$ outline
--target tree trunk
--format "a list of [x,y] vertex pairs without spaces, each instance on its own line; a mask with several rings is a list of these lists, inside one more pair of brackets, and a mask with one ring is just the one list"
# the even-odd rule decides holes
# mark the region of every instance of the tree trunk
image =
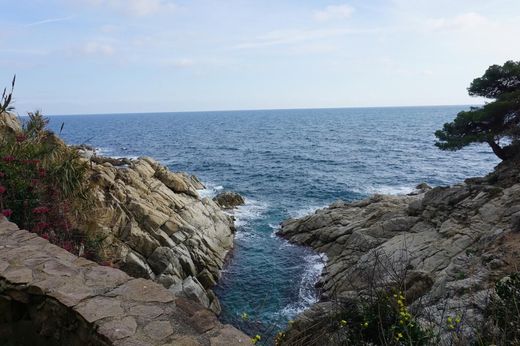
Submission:
[[496,142],[492,140],[488,140],[487,143],[489,144],[493,151],[496,156],[502,160],[506,160],[509,156],[503,148],[499,146]]

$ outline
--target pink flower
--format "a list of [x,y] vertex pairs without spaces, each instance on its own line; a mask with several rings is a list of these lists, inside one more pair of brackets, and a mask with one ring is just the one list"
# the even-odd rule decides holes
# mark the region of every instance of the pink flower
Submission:
[[38,232],[39,232],[49,227],[50,225],[49,223],[43,222],[38,222],[35,226],[35,231]]
[[24,142],[27,138],[27,136],[23,134],[21,135],[17,135],[16,137],[16,141],[19,143]]
[[6,162],[8,162],[8,163],[16,160],[14,156],[6,156],[2,159]]
[[7,218],[9,218],[13,213],[14,212],[10,209],[4,209],[3,211],[2,209],[2,214]]
[[49,212],[51,210],[47,207],[43,207],[44,206],[40,207],[37,207],[33,209],[33,213],[36,214],[44,214]]
[[64,241],[62,245],[62,248],[66,250],[67,251],[71,252],[74,248],[74,246],[72,242],[68,241]]
[[49,234],[48,233],[44,233],[40,235],[42,236],[41,237],[48,240],[49,238]]
[[6,192],[7,190],[5,187],[0,185],[0,194],[2,194]]
[[39,168],[38,173],[40,177],[45,177],[46,175],[46,170],[43,168]]

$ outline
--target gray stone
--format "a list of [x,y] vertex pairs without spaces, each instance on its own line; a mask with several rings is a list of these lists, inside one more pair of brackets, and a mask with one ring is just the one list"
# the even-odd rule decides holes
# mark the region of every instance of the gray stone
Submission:
[[217,203],[223,208],[227,209],[231,209],[245,204],[245,201],[243,197],[237,193],[228,191],[219,194],[212,199]]

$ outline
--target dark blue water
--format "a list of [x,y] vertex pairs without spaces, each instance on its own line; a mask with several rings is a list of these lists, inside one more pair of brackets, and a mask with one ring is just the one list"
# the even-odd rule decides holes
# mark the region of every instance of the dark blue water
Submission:
[[[70,143],[85,143],[100,148],[104,154],[115,156],[152,156],[176,171],[188,171],[200,177],[208,185],[207,196],[223,189],[235,190],[247,197],[248,204],[237,212],[239,230],[236,239],[236,246],[216,290],[223,306],[222,319],[253,333],[258,331],[255,321],[261,321],[261,328],[284,326],[289,319],[314,301],[313,284],[321,271],[320,257],[306,249],[290,245],[272,234],[279,222],[289,217],[302,215],[338,199],[355,200],[376,192],[389,193],[405,193],[421,182],[437,185],[444,185],[487,173],[498,162],[487,146],[474,146],[458,152],[443,152],[434,147],[434,131],[453,118],[457,112],[467,107],[454,107],[366,108],[350,109],[290,110],[80,116],[52,117],[51,126],[57,130],[65,122],[62,136]],[[245,312],[250,316],[249,321],[243,321],[240,315]]]

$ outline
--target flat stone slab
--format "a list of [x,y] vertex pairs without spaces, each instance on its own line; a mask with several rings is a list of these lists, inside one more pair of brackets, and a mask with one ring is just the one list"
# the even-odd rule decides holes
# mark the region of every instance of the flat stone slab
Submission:
[[[228,346],[248,344],[251,338],[230,325],[223,326],[212,312],[196,302],[183,299],[177,307],[175,295],[164,287],[152,281],[143,279],[135,279],[118,269],[102,266],[83,258],[79,258],[70,253],[27,231],[21,230],[4,218],[0,218],[0,298],[7,302],[14,301],[27,305],[39,303],[37,311],[46,312],[45,318],[37,315],[38,323],[43,324],[50,330],[60,329],[58,325],[66,325],[72,328],[83,328],[75,334],[75,330],[70,330],[68,335],[92,345],[126,345],[130,346],[153,345],[224,345]],[[58,338],[67,334],[60,332],[53,336],[57,344],[68,344]]]

